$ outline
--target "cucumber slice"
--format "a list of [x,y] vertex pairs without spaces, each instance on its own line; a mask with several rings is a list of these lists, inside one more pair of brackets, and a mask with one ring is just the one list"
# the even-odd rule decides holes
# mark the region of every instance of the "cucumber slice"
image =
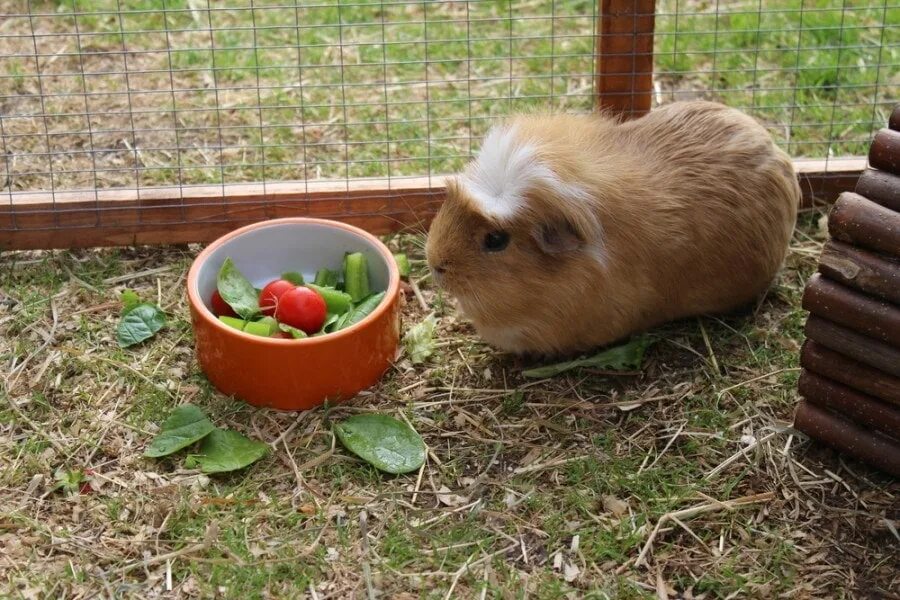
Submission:
[[329,287],[322,287],[315,284],[307,284],[306,286],[319,294],[325,301],[328,313],[338,314],[342,314],[351,308],[352,300],[349,294],[339,291]]
[[234,317],[224,316],[219,316],[218,319],[223,323],[242,332],[247,322],[242,319]]
[[367,262],[365,255],[361,253],[352,253],[346,255],[344,261],[344,275],[345,291],[350,295],[351,299],[354,303],[358,302],[370,295]]
[[314,284],[321,287],[328,287],[337,288],[340,277],[340,273],[327,269],[318,270],[314,279]]
[[277,321],[273,318],[269,317],[264,318],[256,321],[247,322],[243,331],[250,334],[265,337],[269,337],[277,331],[278,325]]

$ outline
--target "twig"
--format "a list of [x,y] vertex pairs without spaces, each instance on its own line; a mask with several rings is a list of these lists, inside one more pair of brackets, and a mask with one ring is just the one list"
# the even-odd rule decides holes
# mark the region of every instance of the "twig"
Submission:
[[668,600],[668,594],[664,579],[663,578],[662,570],[658,568],[656,575],[656,588],[657,596],[658,600]]
[[113,573],[122,574],[126,573],[136,568],[143,568],[152,565],[168,561],[175,558],[202,551],[209,547],[218,535],[218,529],[216,525],[212,523],[207,529],[203,542],[174,551],[152,557],[145,560],[132,563],[113,571]]
[[698,320],[703,340],[709,355],[710,361],[717,375],[721,375],[721,371],[709,338],[702,320]]
[[421,467],[420,467],[411,502],[412,505],[415,505],[421,486],[425,468],[427,463],[428,457],[426,453],[426,458]]
[[147,276],[155,275],[167,272],[173,269],[172,265],[161,267],[153,268],[133,273],[107,278],[103,280],[103,283],[110,285],[117,284]]
[[290,464],[295,475],[297,487],[298,491],[302,489],[303,485],[303,481],[302,476],[294,458],[290,450],[287,445],[286,441],[282,440],[282,443]]
[[117,301],[109,302],[89,307],[70,313],[68,317],[72,317],[84,314],[104,311],[121,306],[121,302]]
[[800,371],[800,368],[783,368],[785,369],[780,369],[761,375],[739,383],[728,387],[718,392],[717,399],[721,399],[724,394],[735,389],[756,381],[778,374],[785,372],[791,372]]
[[278,443],[283,441],[287,438],[306,416],[306,413],[301,413],[291,424],[277,439],[270,443],[270,446],[274,449],[277,447]]
[[368,541],[367,518],[367,511],[361,510],[359,516],[359,523],[362,542],[363,559],[362,563],[363,571],[367,592],[367,596],[369,600],[375,600],[375,592],[372,583],[371,570],[368,559],[368,552],[369,548]]
[[487,555],[476,561],[471,561],[476,555],[474,552],[467,560],[454,574],[450,586],[443,600],[447,600],[452,597],[452,594],[462,574],[469,568],[477,566],[487,561],[500,554],[508,552],[519,545],[518,539],[516,542],[502,549]]
[[55,333],[59,322],[57,306],[51,297],[50,304],[52,319],[51,329],[44,341],[36,350],[31,353],[10,372],[6,377],[7,391],[11,393],[28,363],[54,341]]
[[589,457],[587,454],[579,456],[555,460],[544,463],[526,466],[518,468],[513,471],[514,474],[518,475],[546,469],[563,465],[572,462],[584,459]]
[[780,432],[774,431],[760,438],[756,439],[751,443],[724,461],[705,475],[705,479],[711,479],[717,476],[735,462],[762,443],[767,441]]
[[421,307],[425,312],[431,312],[431,308],[426,301],[416,281],[410,278],[410,286],[413,291],[415,296]]
[[298,467],[298,472],[302,472],[318,465],[326,460],[334,454],[336,436],[332,436],[332,445],[330,449],[311,459]]
[[[645,468],[652,468],[661,458],[668,450],[674,442],[680,435],[685,427],[687,422],[684,422],[675,433],[669,440],[662,450],[657,456],[652,463]],[[640,474],[644,468],[643,464],[637,473]]]
[[704,513],[720,510],[728,510],[752,504],[769,501],[774,498],[774,492],[765,492],[728,501],[708,502],[677,511],[666,513],[660,517],[635,561],[635,565],[639,566],[645,563],[645,559],[663,524],[678,519],[688,519]]
[[34,433],[36,433],[47,440],[55,450],[61,453],[65,452],[63,446],[41,428],[40,425],[35,422],[22,411],[15,403],[11,397],[7,392],[0,390],[0,394],[5,396],[10,407],[25,423],[27,423]]

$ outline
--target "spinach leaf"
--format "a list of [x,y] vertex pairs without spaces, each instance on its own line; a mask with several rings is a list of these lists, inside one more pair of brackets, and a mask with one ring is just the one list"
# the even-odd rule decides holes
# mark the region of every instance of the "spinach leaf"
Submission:
[[361,321],[375,310],[384,298],[386,292],[379,292],[368,297],[358,304],[355,308],[344,314],[335,329],[338,330],[349,327]]
[[198,406],[190,404],[184,404],[174,409],[168,418],[163,422],[160,432],[153,440],[144,453],[144,457],[163,457],[178,451],[202,439],[213,431],[215,427]]
[[140,343],[154,336],[166,324],[165,315],[159,307],[151,304],[141,303],[129,310],[122,318],[117,329],[117,340],[120,347],[129,347]]
[[294,339],[301,339],[309,336],[303,331],[283,323],[279,323],[278,326],[281,331],[291,334]]
[[225,259],[219,271],[217,278],[217,288],[221,296],[239,316],[247,321],[259,313],[259,302],[258,293],[254,287],[237,268],[230,257]]
[[268,453],[269,446],[262,442],[250,439],[235,431],[223,429],[215,429],[201,441],[199,454],[189,456],[185,463],[188,468],[200,467],[201,471],[205,473],[222,473],[242,469],[257,461]]
[[419,469],[424,462],[427,448],[418,433],[406,424],[387,415],[373,414],[361,414],[352,416],[345,420],[334,425],[335,434],[344,446],[353,453],[380,470],[394,474],[406,473]]
[[640,368],[645,352],[652,342],[647,335],[635,338],[624,344],[610,348],[592,356],[554,364],[523,371],[524,377],[537,378],[545,378],[554,376],[573,369],[587,367],[615,370],[632,370]]
[[281,279],[288,281],[298,286],[303,285],[305,282],[303,276],[298,272],[286,272],[281,274]]

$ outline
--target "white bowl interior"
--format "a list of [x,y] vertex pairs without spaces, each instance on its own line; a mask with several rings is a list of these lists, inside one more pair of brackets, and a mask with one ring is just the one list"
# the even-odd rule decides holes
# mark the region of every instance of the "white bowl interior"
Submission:
[[389,267],[379,249],[367,239],[351,231],[318,223],[274,223],[244,233],[229,240],[214,251],[201,266],[198,273],[197,290],[205,305],[211,313],[210,301],[216,286],[217,274],[226,258],[230,257],[237,267],[255,287],[260,288],[286,271],[295,271],[301,273],[306,281],[312,282],[317,270],[324,268],[341,271],[345,253],[362,252],[367,258],[370,285],[373,291],[382,291],[388,288],[390,277]]

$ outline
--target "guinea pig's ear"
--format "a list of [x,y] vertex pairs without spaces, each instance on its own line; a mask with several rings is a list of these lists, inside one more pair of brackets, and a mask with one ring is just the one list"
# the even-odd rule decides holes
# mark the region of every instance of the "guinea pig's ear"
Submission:
[[534,228],[532,234],[538,245],[545,254],[558,254],[575,251],[582,246],[583,241],[573,226],[567,221],[563,219],[559,219],[548,222],[539,223]]

